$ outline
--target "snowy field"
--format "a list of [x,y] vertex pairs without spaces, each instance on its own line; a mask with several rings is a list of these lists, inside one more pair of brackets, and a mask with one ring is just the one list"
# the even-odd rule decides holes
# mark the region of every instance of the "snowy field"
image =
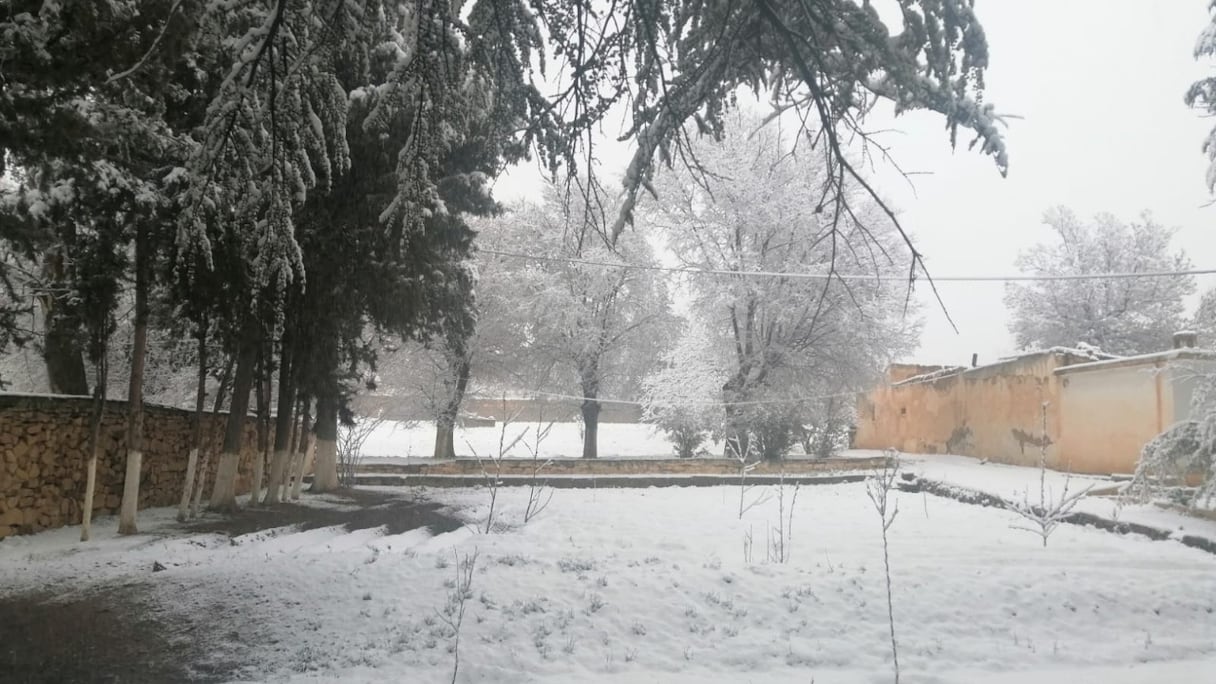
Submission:
[[[431,457],[436,432],[432,422],[413,423],[383,422],[363,444],[362,455],[371,458],[395,457],[400,458]],[[603,423],[599,426],[598,449],[602,457],[672,457],[672,446],[661,431],[648,424]],[[581,422],[553,423],[546,436],[540,443],[540,456],[548,458],[581,457],[583,437]],[[454,435],[455,451],[460,456],[497,456],[502,430],[501,425],[493,427],[457,427]],[[506,456],[520,458],[532,456],[527,446],[535,443],[536,423],[514,423],[507,427],[506,442],[511,442],[520,433],[526,431],[525,437],[507,452]]]
[[[238,681],[343,682],[450,682],[455,638],[441,617],[461,558],[477,555],[459,643],[459,682],[718,682],[858,684],[893,680],[880,524],[862,484],[802,487],[795,502],[790,562],[767,562],[765,549],[780,516],[776,497],[738,517],[738,487],[639,489],[557,490],[548,511],[526,525],[521,522],[526,490],[512,487],[499,494],[497,531],[479,535],[471,527],[487,516],[487,494],[481,490],[382,489],[402,497],[439,502],[471,525],[435,537],[422,529],[389,536],[381,529],[274,529],[236,537],[175,532],[168,509],[142,513],[146,535],[118,539],[111,519],[101,520],[96,542],[81,546],[72,527],[0,542],[0,595],[36,590],[87,592],[107,586],[144,585],[170,622],[180,615],[214,615],[214,629],[193,632],[216,652],[243,652]],[[900,511],[890,531],[890,558],[901,681],[969,684],[973,682],[1211,682],[1216,676],[1216,556],[1168,540],[1157,542],[1073,526],[1058,528],[1045,549],[1036,536],[1013,529],[1014,514],[927,495],[894,493]],[[938,457],[910,458],[905,468],[1003,495],[1037,482],[1037,471]],[[1173,513],[1128,507],[1124,516],[1152,515],[1181,528],[1195,522]],[[307,503],[332,509],[344,506],[331,496]],[[775,494],[775,488],[755,488],[747,498]],[[168,568],[152,575],[153,560]]]

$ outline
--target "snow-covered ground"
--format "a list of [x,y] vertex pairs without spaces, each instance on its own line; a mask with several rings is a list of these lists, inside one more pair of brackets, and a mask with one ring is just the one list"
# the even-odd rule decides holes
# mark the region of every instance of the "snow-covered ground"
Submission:
[[[433,537],[422,529],[387,537],[381,529],[279,529],[235,537],[172,534],[171,510],[142,513],[145,536],[118,539],[111,519],[100,520],[94,543],[79,545],[73,528],[0,542],[0,593],[143,582],[169,613],[215,614],[217,648],[224,648],[225,619],[257,626],[251,658],[239,678],[250,681],[446,682],[451,678],[453,635],[440,618],[461,557],[478,556],[459,644],[460,682],[775,682],[866,683],[892,680],[880,524],[861,483],[801,488],[793,512],[792,559],[784,564],[765,561],[766,547],[780,516],[775,496],[738,518],[738,487],[557,491],[547,512],[522,525],[526,489],[508,488],[499,493],[499,531],[481,535],[467,528]],[[895,493],[900,511],[890,531],[894,615],[904,682],[1208,682],[1216,671],[1216,556],[1178,544],[1063,525],[1045,547],[1031,534],[1012,529],[1014,514],[927,495]],[[904,466],[943,481],[1008,495],[1038,481],[1035,469],[983,466],[946,457],[917,457]],[[442,502],[468,522],[484,520],[489,502],[484,490],[381,490]],[[775,488],[755,488],[748,498],[775,493]],[[169,569],[151,574],[154,559]],[[1159,513],[1180,524],[1184,517]]]
[[[363,445],[362,454],[369,458],[390,457],[418,458],[432,456],[436,431],[432,422],[412,423],[384,422],[371,434]],[[661,431],[648,424],[602,423],[599,428],[598,447],[601,455],[608,457],[672,457],[672,446]],[[580,457],[582,453],[583,436],[581,422],[554,423],[540,445],[540,456],[548,458]],[[495,427],[457,427],[454,437],[456,453],[462,456],[497,456],[503,432],[500,425]],[[509,457],[532,457],[528,447],[535,444],[536,423],[508,424],[505,442],[510,443],[523,431],[526,435],[505,454]]]

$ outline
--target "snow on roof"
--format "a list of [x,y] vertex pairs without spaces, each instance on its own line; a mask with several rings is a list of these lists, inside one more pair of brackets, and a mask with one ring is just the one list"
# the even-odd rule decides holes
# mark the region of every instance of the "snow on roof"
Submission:
[[1066,354],[1090,359],[1092,361],[1120,360],[1120,356],[1103,352],[1098,348],[1087,345],[1082,346],[1072,347],[1056,346],[1044,349],[1034,349],[1010,356],[1001,357],[998,363],[1038,356],[1052,354]]
[[[1105,353],[1095,347],[1087,345],[1081,345],[1077,347],[1067,347],[1059,346],[1043,349],[1030,350],[1018,354],[1001,357],[995,362],[974,367],[960,366],[944,367],[938,370],[914,376],[892,383],[890,387],[896,387],[934,381],[943,378],[966,372],[976,371],[1035,357],[1050,355],[1068,355],[1084,359],[1088,359],[1090,363],[1122,360],[1123,357]],[[1074,364],[1070,367],[1089,364]]]
[[1058,374],[1079,371],[1113,367],[1139,365],[1164,361],[1189,360],[1216,361],[1216,350],[1210,350],[1191,348],[1182,348],[1124,357],[1118,357],[1071,365],[1055,369],[1054,373]]
[[966,369],[964,366],[947,366],[931,372],[909,377],[890,384],[894,387],[909,384],[913,384],[930,381],[956,374]]

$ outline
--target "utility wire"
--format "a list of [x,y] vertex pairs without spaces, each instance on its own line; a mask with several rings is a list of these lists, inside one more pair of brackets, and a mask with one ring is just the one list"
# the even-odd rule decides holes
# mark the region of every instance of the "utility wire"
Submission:
[[[846,392],[804,397],[777,399],[728,402],[711,401],[699,402],[658,402],[650,403],[641,401],[610,398],[591,398],[582,396],[540,391],[528,392],[526,397],[507,397],[508,400],[515,399],[528,399],[540,396],[549,398],[582,401],[591,400],[601,404],[611,404],[641,406],[647,405],[668,407],[709,406],[739,406],[805,403],[823,399],[850,397],[856,396],[859,392]],[[480,394],[468,394],[468,398],[498,399],[502,397]]]
[[[571,257],[558,257],[485,249],[478,249],[481,254],[532,261],[578,264],[596,267],[654,271],[698,276],[705,275],[756,277],[777,277],[819,280],[891,281],[906,282],[909,278],[904,275],[847,273],[819,273],[764,271],[745,271],[680,267],[608,262]],[[983,276],[933,276],[932,280],[936,282],[1010,282],[1111,280],[1208,275],[1216,275],[1216,268],[1166,271],[1089,273],[1079,274]]]

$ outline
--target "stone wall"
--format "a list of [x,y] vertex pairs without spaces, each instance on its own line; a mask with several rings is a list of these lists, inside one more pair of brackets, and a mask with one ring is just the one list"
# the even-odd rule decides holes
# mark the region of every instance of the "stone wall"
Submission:
[[[44,396],[0,394],[0,539],[81,522],[85,486],[91,400],[86,397]],[[139,502],[139,508],[176,505],[180,499],[190,444],[192,412],[156,406],[146,406],[144,447]],[[125,474],[127,402],[109,401],[106,406],[101,433],[93,516],[118,513]],[[204,414],[204,439],[212,453],[207,474],[208,494],[216,465],[215,450],[221,443],[228,414]],[[248,420],[238,479],[238,492],[248,492],[256,440],[255,421]]]

